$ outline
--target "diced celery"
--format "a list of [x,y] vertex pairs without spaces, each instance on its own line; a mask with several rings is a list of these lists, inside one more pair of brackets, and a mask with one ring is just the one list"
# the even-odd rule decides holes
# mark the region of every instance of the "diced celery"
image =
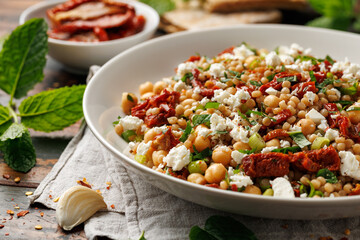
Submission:
[[197,160],[199,161],[194,161],[190,163],[189,162],[188,169],[188,170],[190,174],[193,173],[198,173],[203,174],[206,172],[202,170],[204,169],[201,169],[201,162],[203,162],[203,160]]
[[323,148],[325,145],[329,146],[330,144],[330,140],[328,138],[322,137],[317,137],[313,142],[311,146],[311,149],[314,150]]
[[135,160],[141,164],[145,164],[147,160],[147,159],[146,155],[142,155],[136,154],[134,158],[135,158]]
[[249,142],[248,143],[249,145],[252,149],[256,149],[257,152],[261,151],[261,149],[262,149],[266,146],[265,142],[261,136],[257,133],[255,133],[249,138]]

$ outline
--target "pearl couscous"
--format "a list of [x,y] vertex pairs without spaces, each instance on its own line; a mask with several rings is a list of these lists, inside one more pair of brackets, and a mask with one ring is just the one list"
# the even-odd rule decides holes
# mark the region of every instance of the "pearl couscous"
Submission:
[[270,52],[265,49],[255,49],[244,43],[238,46],[227,49],[213,58],[197,55],[190,58],[177,66],[175,75],[154,83],[146,82],[139,86],[140,100],[134,93],[122,93],[122,108],[126,115],[114,123],[116,133],[128,142],[135,160],[157,171],[198,184],[228,190],[260,195],[290,198],[298,197],[306,198],[336,197],[360,194],[360,102],[359,93],[360,65],[351,63],[346,59],[342,61],[335,61],[330,56],[320,59],[311,55],[311,49],[304,49],[297,44],[281,46]]

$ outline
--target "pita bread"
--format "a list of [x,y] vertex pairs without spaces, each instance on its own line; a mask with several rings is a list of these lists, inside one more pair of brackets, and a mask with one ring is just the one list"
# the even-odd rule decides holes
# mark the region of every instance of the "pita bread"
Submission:
[[170,33],[185,30],[192,30],[223,26],[234,25],[238,24],[259,23],[273,23],[280,22],[281,18],[281,12],[277,10],[259,11],[251,11],[235,13],[226,14],[216,13],[209,13],[203,10],[178,9],[173,11],[167,12],[162,16],[162,23],[160,26],[163,30]]
[[252,9],[292,9],[299,10],[304,9],[308,6],[306,0],[207,0],[204,7],[207,11],[212,12],[234,12],[247,10]]

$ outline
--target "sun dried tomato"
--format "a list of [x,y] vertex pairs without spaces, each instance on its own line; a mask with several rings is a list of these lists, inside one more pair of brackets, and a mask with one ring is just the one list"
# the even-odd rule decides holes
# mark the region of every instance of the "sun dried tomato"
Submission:
[[168,168],[165,172],[165,173],[177,178],[184,180],[186,180],[189,174],[189,171],[185,168],[182,169],[182,170],[174,172],[171,168]]
[[324,107],[327,111],[328,109],[329,114],[327,118],[328,123],[330,128],[334,128],[337,124],[337,123],[336,119],[333,119],[332,116],[340,113],[339,112],[339,111],[336,104],[334,103],[326,103],[328,104],[324,104]]
[[360,195],[360,184],[356,184],[356,187],[353,189],[352,190],[348,195],[350,196],[355,195]]
[[191,56],[185,61],[188,62],[192,62],[199,61],[201,58],[201,56],[197,55],[195,56]]
[[322,83],[326,78],[326,73],[322,72],[316,72],[315,74],[314,72],[314,77],[315,77],[317,82],[320,83]]
[[232,54],[234,49],[234,46],[230,47],[224,50],[220,53],[219,52],[218,56],[222,55],[226,53],[228,53]]
[[263,138],[265,142],[266,142],[275,138],[286,137],[290,136],[289,135],[286,130],[280,129],[277,129],[273,130],[266,134]]
[[338,171],[340,167],[340,159],[338,154],[334,147],[331,145],[328,147],[317,150],[313,150],[301,152],[296,153],[291,156],[291,161],[294,167],[302,171],[315,172],[319,171],[321,169],[326,168],[332,171]]
[[219,87],[214,84],[211,88],[206,88],[203,86],[203,82],[200,81],[199,78],[200,71],[197,69],[193,69],[192,72],[193,76],[193,80],[191,80],[191,83],[193,87],[194,88],[198,87],[200,90],[200,95],[204,97],[212,98],[214,95],[214,90],[219,89]]
[[279,153],[273,152],[268,153],[264,153],[252,154],[247,156],[243,158],[243,167],[245,174],[251,177],[275,177],[287,175],[289,171],[289,167],[290,157],[286,154]]
[[205,184],[205,186],[215,188],[219,188],[220,187],[219,184],[215,183],[210,183],[212,184]]
[[158,150],[165,150],[169,151],[169,150],[177,145],[177,144],[181,142],[177,139],[175,137],[172,132],[171,128],[170,126],[166,132],[155,137],[155,138],[152,144],[152,147]]
[[276,78],[275,80],[274,78],[273,80],[263,85],[259,88],[259,92],[260,91],[263,93],[261,94],[266,94],[266,90],[271,87],[277,90],[280,90],[282,86],[282,82],[277,82]]
[[352,124],[349,118],[345,116],[338,116],[336,119],[340,132],[342,135],[353,140],[358,143],[360,143],[360,139],[359,132],[360,128],[359,124],[356,126],[352,125]]
[[109,39],[108,35],[104,29],[99,27],[95,27],[93,30],[94,34],[98,37],[99,41],[105,41],[109,40]]
[[275,120],[276,121],[271,121],[270,125],[268,126],[263,125],[261,128],[262,129],[266,129],[277,125],[285,121],[290,117],[292,116],[292,114],[290,110],[289,109],[285,109],[283,110],[278,114],[273,117]]
[[296,83],[293,87],[292,85],[292,90],[298,98],[302,98],[305,94],[306,92],[310,91],[315,93],[319,91],[318,90],[315,86],[315,82],[302,82],[297,84]]

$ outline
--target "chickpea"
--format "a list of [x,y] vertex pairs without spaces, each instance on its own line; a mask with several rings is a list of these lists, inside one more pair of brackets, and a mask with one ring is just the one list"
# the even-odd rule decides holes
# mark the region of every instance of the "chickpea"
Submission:
[[297,126],[301,127],[302,131],[302,133],[306,136],[310,134],[313,134],[315,132],[316,126],[316,125],[313,120],[309,119],[301,119],[297,124]]
[[153,87],[154,89],[153,83],[152,83],[148,81],[144,83],[139,86],[139,91],[141,96],[142,95],[149,92],[153,92]]
[[[352,122],[350,123],[356,124],[360,123],[360,115],[359,111],[349,111],[348,113],[350,121]],[[351,106],[350,109],[352,108]]]
[[167,84],[166,83],[162,81],[159,81],[155,83],[153,89],[154,93],[156,94],[160,94],[162,90],[164,90],[167,86]]
[[220,183],[225,177],[227,171],[225,167],[221,164],[217,163],[213,164],[205,171],[205,178],[208,183]]
[[273,95],[269,95],[265,97],[264,102],[267,106],[274,108],[279,106],[280,99],[277,96]]
[[251,148],[248,143],[244,143],[244,142],[239,141],[237,142],[233,145],[233,146],[235,150],[251,150]]
[[195,139],[194,143],[196,150],[200,152],[204,150],[209,147],[210,147],[210,140],[207,138],[202,137],[204,136],[197,136]]
[[274,139],[270,140],[267,142],[266,143],[266,147],[280,147],[280,143],[279,139]]
[[153,92],[148,92],[143,94],[142,94],[140,98],[142,99],[140,100],[145,100],[155,95],[154,94]]
[[248,185],[243,192],[245,193],[252,194],[260,195],[262,194],[260,188],[254,185]]
[[156,167],[157,166],[162,163],[163,163],[163,159],[168,153],[167,151],[163,150],[158,150],[160,151],[155,151],[152,153],[152,157],[153,163]]
[[228,183],[224,180],[222,180],[219,185],[220,185],[220,189],[226,190],[226,188],[227,190],[229,186]]
[[137,105],[138,101],[138,99],[133,93],[129,93],[125,92],[122,95],[122,101],[121,105],[123,110],[125,114],[130,114],[132,108]]
[[145,133],[144,138],[144,142],[146,143],[153,140],[154,139],[157,134],[158,136],[158,133],[153,129],[151,129]]
[[228,166],[231,160],[231,156],[232,150],[228,147],[217,147],[213,152],[212,154],[212,158],[215,163],[220,163],[224,165],[225,167]]
[[117,124],[115,127],[115,131],[120,137],[121,135],[122,134],[124,130],[122,125],[121,124]]
[[189,175],[187,179],[187,181],[198,184],[203,185],[207,184],[206,183],[206,180],[204,176],[198,173],[193,173]]

